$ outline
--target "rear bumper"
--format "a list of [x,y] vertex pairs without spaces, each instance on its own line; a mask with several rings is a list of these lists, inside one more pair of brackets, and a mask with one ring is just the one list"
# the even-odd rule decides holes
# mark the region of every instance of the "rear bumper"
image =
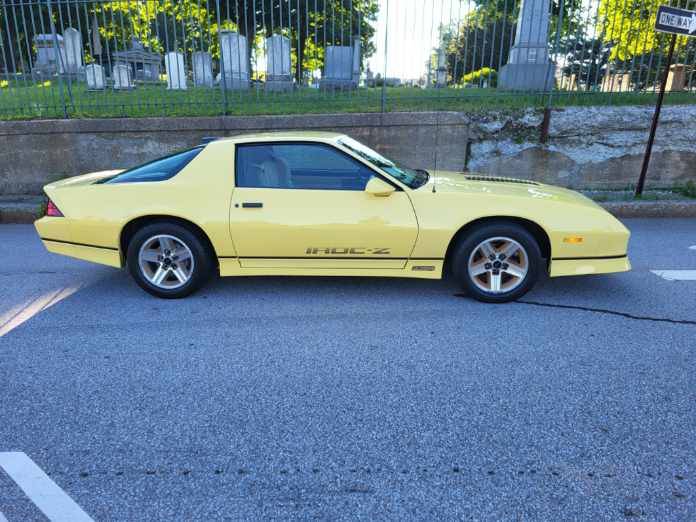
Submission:
[[96,263],[112,266],[118,268],[122,267],[121,257],[118,249],[53,240],[48,238],[41,238],[42,242],[49,252],[63,255]]
[[630,262],[627,256],[613,257],[584,258],[568,259],[552,259],[549,269],[550,277],[554,277],[578,275],[599,274],[630,271],[631,267]]
[[101,245],[86,244],[72,241],[69,222],[67,218],[46,217],[36,220],[34,224],[40,238],[48,251],[54,253],[120,268],[122,264],[121,256],[118,249]]

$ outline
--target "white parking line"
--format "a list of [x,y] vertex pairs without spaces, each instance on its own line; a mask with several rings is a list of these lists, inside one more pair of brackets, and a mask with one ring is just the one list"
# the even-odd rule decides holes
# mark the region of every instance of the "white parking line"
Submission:
[[82,284],[73,284],[42,295],[29,302],[20,305],[4,314],[0,314],[0,337],[1,337],[41,312],[47,309],[76,292],[81,288]]
[[0,456],[0,465],[10,477],[24,492],[28,497],[44,514],[52,522],[95,522],[80,507],[23,452],[2,452]]
[[696,245],[691,245],[693,246],[687,247],[691,250],[696,250]]
[[0,522],[8,522],[6,517],[4,516],[2,512],[0,512]]
[[660,277],[666,280],[671,281],[696,281],[696,270],[651,270],[651,272]]

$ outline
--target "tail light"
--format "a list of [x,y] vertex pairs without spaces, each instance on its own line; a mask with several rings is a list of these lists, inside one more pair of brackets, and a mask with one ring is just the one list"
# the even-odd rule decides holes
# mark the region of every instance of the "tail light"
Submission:
[[46,209],[46,216],[53,217],[64,217],[63,213],[59,210],[57,206],[51,201],[53,200],[48,199]]

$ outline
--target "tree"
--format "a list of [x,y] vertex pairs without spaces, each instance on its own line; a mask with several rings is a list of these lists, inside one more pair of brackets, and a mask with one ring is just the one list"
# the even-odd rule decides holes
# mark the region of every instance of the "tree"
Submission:
[[[487,68],[498,71],[501,66],[507,63],[510,50],[513,46],[520,0],[475,0],[475,8],[469,12],[461,23],[441,31],[443,43],[447,52],[449,77],[453,82],[460,83],[464,75]],[[560,35],[562,43],[564,36],[579,32],[583,22],[581,14],[582,10],[582,0],[552,0],[551,5],[550,43],[554,44],[554,36],[560,24]],[[478,74],[479,80],[485,76]]]
[[563,69],[563,75],[569,77],[574,74],[578,88],[584,86],[586,90],[590,90],[594,86],[600,85],[602,80],[609,57],[611,49],[601,38],[596,38],[574,35],[566,39],[565,47],[567,51],[565,58],[565,66]]

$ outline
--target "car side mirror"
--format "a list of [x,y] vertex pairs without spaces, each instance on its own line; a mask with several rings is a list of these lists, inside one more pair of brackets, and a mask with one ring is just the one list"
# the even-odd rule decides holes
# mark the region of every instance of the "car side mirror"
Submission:
[[391,195],[395,190],[394,186],[375,176],[373,176],[368,182],[365,188],[365,192],[377,197],[387,197]]

